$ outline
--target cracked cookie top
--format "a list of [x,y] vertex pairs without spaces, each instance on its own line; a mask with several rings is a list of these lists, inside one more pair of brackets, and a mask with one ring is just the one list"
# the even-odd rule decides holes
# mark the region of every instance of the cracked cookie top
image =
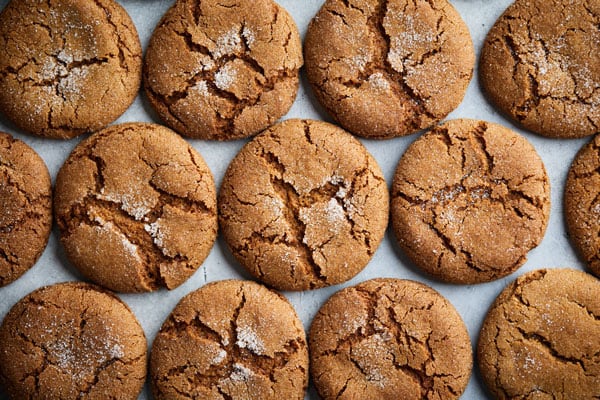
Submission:
[[543,163],[533,146],[523,137],[504,127],[488,122],[462,119],[446,122],[419,138],[409,147],[397,166],[392,187],[392,223],[399,245],[417,266],[440,280],[458,283],[478,283],[500,278],[514,271],[525,262],[528,251],[537,246],[545,233],[550,211],[550,183]]
[[376,250],[384,234],[388,220],[388,190],[381,171],[376,161],[359,141],[340,128],[324,122],[307,120],[288,120],[267,130],[248,143],[232,161],[224,177],[219,196],[219,221],[224,237],[237,260],[257,278],[266,284],[282,290],[305,290],[341,283],[353,277],[364,268]]
[[417,282],[395,279],[374,279],[337,292],[323,305],[313,320],[309,334],[311,375],[319,393],[324,400],[345,399],[401,399],[408,400],[431,399],[457,399],[464,391],[469,380],[473,363],[471,345],[466,326],[453,306],[442,296],[430,287]]
[[447,0],[327,0],[310,24],[305,41],[305,55],[308,78],[320,102],[341,125],[353,133],[368,138],[388,138],[411,134],[438,122],[460,104],[472,76],[475,59],[473,46],[468,29],[458,13]]
[[271,125],[288,111],[296,96],[299,79],[298,74],[303,62],[299,33],[291,16],[281,7],[271,0],[178,0],[161,20],[153,34],[145,57],[144,68],[145,91],[152,105],[166,124],[186,136],[203,139],[230,140],[254,135]]
[[482,326],[478,346],[478,362],[484,382],[497,399],[545,399],[558,398],[567,400],[600,399],[600,296],[600,281],[592,276],[581,271],[566,269],[532,271],[520,277],[503,291],[492,306]]
[[570,238],[576,248],[589,267],[596,275],[600,277],[600,135],[596,135],[593,140],[581,149],[571,165],[565,189],[564,202],[564,211]]
[[178,135],[169,129],[159,125],[140,123],[131,123],[109,127],[91,136],[76,147],[58,173],[55,190],[55,217],[61,232],[61,241],[70,260],[87,278],[112,290],[126,292],[139,292],[155,290],[161,287],[173,289],[189,278],[199,267],[207,256],[216,238],[217,226],[216,191],[212,175],[200,154]]
[[292,399],[303,400],[308,382],[308,353],[304,329],[291,304],[281,295],[251,281],[228,280],[208,284],[183,298],[162,326],[153,344],[151,355],[150,370],[152,391],[157,400],[178,398],[183,399],[259,399],[269,400]]
[[135,99],[140,85],[142,59],[140,42],[134,24],[124,9],[113,0],[12,0],[0,15],[0,109],[20,128],[37,135],[54,138],[69,138],[104,127],[119,117]]
[[0,326],[0,382],[13,399],[62,399],[66,400],[87,398],[120,399],[137,399],[146,378],[146,356],[147,342],[141,326],[129,308],[115,296],[92,285],[72,282],[53,285],[36,290],[19,301],[9,312]]
[[600,5],[597,1],[577,0],[517,0],[508,8],[491,29],[483,46],[480,62],[480,74],[482,85],[492,102],[502,111],[529,130],[545,136],[561,138],[580,137],[595,134],[600,128]]
[[14,138],[8,134],[0,132],[0,287],[13,282],[33,266],[45,248],[50,234],[52,223],[51,190],[51,179],[47,168],[43,160],[33,149],[23,142]]

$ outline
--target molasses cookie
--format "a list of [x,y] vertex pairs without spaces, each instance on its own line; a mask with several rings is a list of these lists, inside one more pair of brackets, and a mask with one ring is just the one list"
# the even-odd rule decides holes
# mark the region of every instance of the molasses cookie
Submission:
[[136,399],[142,388],[146,375],[146,340],[143,330],[131,310],[115,296],[92,285],[81,283],[63,283],[38,289],[21,300],[10,310],[0,327],[0,382],[12,399]]
[[305,290],[341,283],[353,277],[364,268],[376,250],[384,234],[388,220],[388,190],[381,171],[377,163],[362,144],[350,134],[332,124],[308,120],[288,120],[267,130],[248,143],[231,162],[225,175],[219,195],[219,220],[224,238],[237,260],[258,279],[267,284],[281,290]]
[[140,43],[134,24],[124,9],[115,0],[66,0],[60,1],[12,0],[0,14],[0,38],[3,44],[0,48],[0,108],[8,118],[21,128],[37,135],[54,138],[70,138],[86,132],[98,130],[118,118],[129,106],[136,96],[140,85],[142,60]]
[[55,216],[61,232],[61,241],[70,260],[87,278],[110,289],[125,292],[151,291],[161,287],[173,289],[189,278],[206,258],[216,238],[217,226],[216,191],[211,173],[201,156],[177,134],[167,128],[155,124],[131,123],[107,128],[91,136],[76,147],[58,173],[55,190]]
[[600,141],[600,135],[596,135],[592,141],[583,147],[577,155],[572,164],[569,172],[565,190],[564,208],[568,231],[572,242],[589,267],[596,275],[600,277]]
[[432,399],[458,399],[466,388],[472,368],[472,351],[468,332],[460,316],[451,304],[437,292],[424,284],[411,281],[395,279],[374,279],[337,292],[323,305],[313,320],[309,335],[311,372],[316,388],[323,399],[403,399],[407,400]]
[[565,269],[554,270],[541,270],[530,272],[520,277],[503,291],[492,306],[483,324],[478,343],[478,362],[484,381],[496,399],[541,399],[552,398],[569,400],[600,399],[600,361],[598,354],[600,347],[600,282],[592,276],[580,271]]
[[461,103],[472,75],[475,59],[473,46],[467,26],[450,3],[445,0],[367,0],[361,1],[327,0],[310,24],[305,41],[305,55],[308,78],[319,101],[345,129],[362,137],[383,139],[410,134],[433,125],[444,118]]
[[598,20],[600,16],[600,4],[583,0],[516,0],[504,13],[491,28],[483,47],[480,62],[480,78],[484,89],[493,103],[503,112],[529,130],[545,136],[563,138],[580,137],[596,133],[600,124],[600,93],[597,89],[600,85],[600,30]]
[[271,125],[288,111],[296,96],[299,79],[299,70],[303,63],[300,37],[296,26],[290,15],[272,0],[235,0],[224,2],[217,0],[177,0],[162,19],[151,37],[144,64],[145,90],[151,104],[166,124],[186,136],[203,139],[224,140],[236,139],[256,134]]
[[163,325],[153,344],[150,365],[151,385],[154,396],[157,400],[178,398],[180,393],[185,393],[186,397],[198,399],[296,399],[303,400],[308,380],[308,351],[303,327],[292,306],[284,297],[254,282],[229,280],[211,283],[183,298]]
[[497,279],[514,271],[525,262],[528,251],[537,246],[545,233],[550,211],[550,183],[542,161],[533,147],[525,138],[502,126],[488,122],[462,119],[446,122],[419,138],[409,147],[397,166],[392,187],[392,216],[393,226],[399,245],[417,266],[440,280],[457,283],[477,283]]
[[33,149],[23,142],[14,138],[8,134],[0,132],[0,287],[11,283],[33,266],[40,256],[45,248],[50,234],[52,223],[51,190],[51,179],[45,163]]

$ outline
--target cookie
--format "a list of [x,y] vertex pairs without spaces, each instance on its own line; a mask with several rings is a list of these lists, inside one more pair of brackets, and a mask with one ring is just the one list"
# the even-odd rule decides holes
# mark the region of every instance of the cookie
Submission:
[[567,227],[571,241],[592,272],[600,277],[600,151],[600,135],[596,135],[593,140],[583,147],[576,156],[570,168],[565,189],[564,200],[564,210]]
[[399,162],[393,179],[391,210],[393,227],[398,243],[407,256],[420,268],[439,280],[457,283],[474,283],[490,281],[510,274],[525,262],[527,253],[541,242],[548,223],[550,207],[550,183],[543,163],[533,146],[523,137],[500,125],[482,121],[462,119],[447,122],[435,128],[418,139],[410,146]]
[[186,398],[209,399],[303,399],[308,381],[308,351],[303,327],[292,306],[283,296],[254,282],[230,280],[211,283],[183,298],[162,326],[153,344],[150,365],[151,385],[154,396],[157,400],[179,398],[182,392]]
[[14,281],[32,267],[45,249],[50,234],[52,223],[51,188],[51,179],[45,163],[33,149],[23,142],[14,138],[8,134],[0,132],[0,288]]
[[231,140],[255,135],[272,124],[289,110],[296,96],[299,80],[299,70],[303,63],[300,38],[296,25],[287,11],[271,0],[231,0],[224,3],[218,0],[177,0],[161,20],[151,37],[144,63],[144,75],[145,91],[152,106],[167,125],[184,135],[195,138],[217,140]]
[[123,292],[140,292],[156,290],[160,287],[173,289],[185,281],[197,270],[209,253],[216,238],[217,226],[216,191],[211,173],[200,154],[174,132],[159,125],[140,123],[130,123],[109,127],[91,136],[76,147],[58,173],[55,190],[55,216],[61,232],[61,240],[68,258],[88,279],[113,290]]
[[146,339],[140,324],[129,308],[115,296],[92,285],[72,282],[53,285],[36,290],[19,301],[9,312],[0,327],[0,382],[12,399],[92,399],[103,398],[136,399],[144,384],[146,373]]
[[142,60],[140,43],[134,24],[124,9],[115,0],[67,0],[55,2],[41,2],[37,0],[12,0],[0,14],[0,37],[3,44],[0,48],[0,108],[9,119],[22,129],[40,136],[55,138],[71,138],[86,132],[98,130],[118,118],[129,106],[136,96],[140,85]]
[[237,260],[255,277],[265,283],[280,290],[307,290],[340,283],[351,278],[363,269],[372,257],[384,235],[388,220],[388,190],[382,173],[376,161],[359,141],[340,128],[324,122],[308,120],[288,120],[265,131],[243,147],[228,167],[219,194],[219,219],[223,237]]
[[536,399],[557,398],[569,400],[595,399],[600,397],[600,361],[598,354],[600,347],[600,281],[584,272],[567,269],[533,271],[521,276],[501,293],[492,306],[482,326],[478,344],[478,363],[484,381],[496,399],[515,399],[519,398]]
[[318,100],[344,128],[361,137],[382,139],[411,134],[439,122],[461,103],[472,76],[475,59],[473,46],[467,26],[452,5],[447,0],[363,0],[359,1],[327,0],[309,25],[305,41],[305,55],[307,76]]
[[582,137],[596,133],[600,124],[600,93],[596,89],[600,84],[600,48],[596,45],[600,39],[600,28],[597,23],[600,16],[600,3],[581,0],[516,0],[496,22],[488,34],[483,47],[480,60],[480,79],[485,92],[498,109],[527,129],[547,137],[566,138]]
[[311,376],[320,395],[324,400],[335,399],[458,399],[466,388],[472,368],[472,352],[468,332],[460,316],[451,304],[435,290],[418,282],[396,279],[375,279],[342,290],[333,295],[319,310],[312,323],[309,334]]

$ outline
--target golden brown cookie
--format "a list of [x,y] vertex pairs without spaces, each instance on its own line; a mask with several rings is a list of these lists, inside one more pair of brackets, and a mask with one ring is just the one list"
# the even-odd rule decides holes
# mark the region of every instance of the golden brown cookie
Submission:
[[593,140],[581,149],[572,163],[565,188],[564,209],[567,226],[571,241],[592,272],[600,277],[600,135],[596,135]]
[[256,134],[271,125],[288,111],[296,96],[299,79],[298,74],[303,62],[299,33],[291,16],[281,7],[271,0],[177,0],[162,19],[153,33],[145,58],[144,67],[145,90],[151,104],[166,124],[186,136],[205,139],[224,140],[236,139]]
[[138,321],[127,305],[110,293],[88,284],[71,282],[53,285],[36,290],[19,301],[9,312],[0,327],[0,380],[11,399],[137,399],[146,378],[146,338]]
[[585,0],[516,0],[496,22],[489,33],[483,47],[480,62],[480,76],[482,85],[492,102],[503,112],[529,130],[545,136],[563,138],[581,137],[596,133],[600,126],[600,67],[600,29],[598,22],[600,15],[600,2]]
[[584,272],[566,269],[533,271],[521,276],[501,293],[492,306],[483,324],[478,343],[478,363],[484,381],[496,399],[541,399],[590,400],[600,398],[600,281]]
[[310,24],[305,41],[305,55],[308,78],[318,99],[340,124],[353,133],[368,138],[388,138],[410,134],[439,122],[461,103],[472,75],[475,59],[473,46],[467,26],[452,5],[447,0],[351,0],[327,0]]
[[46,247],[52,226],[51,185],[50,175],[44,162],[34,150],[22,141],[15,139],[10,135],[0,132],[0,287],[9,284],[18,278],[34,265]]
[[91,136],[76,147],[58,173],[55,190],[55,216],[61,232],[61,241],[70,260],[87,278],[110,289],[125,292],[139,292],[155,290],[161,286],[172,290],[189,278],[199,267],[207,256],[216,238],[217,226],[216,191],[211,173],[201,156],[177,134],[167,128],[154,124],[130,123],[109,127]]
[[392,202],[391,206],[393,227],[400,247],[418,267],[440,280],[458,283],[473,283],[489,281],[510,274],[525,262],[528,251],[537,246],[545,233],[550,211],[550,183],[543,163],[533,146],[523,137],[505,127],[488,122],[462,119],[447,122],[435,128],[415,141],[401,158],[396,170],[392,187]]
[[322,306],[312,322],[309,337],[311,372],[316,388],[324,400],[365,399],[413,400],[426,399],[458,399],[466,388],[472,369],[472,351],[468,332],[460,316],[451,304],[436,291],[421,283],[396,279],[374,279],[337,292]]
[[180,394],[185,393],[185,398],[204,399],[260,399],[264,400],[303,399],[308,381],[308,351],[303,327],[292,306],[283,296],[254,282],[230,280],[211,283],[183,298],[163,325],[152,346],[150,369],[152,391],[157,400],[180,398]]
[[359,141],[342,129],[324,122],[308,120],[288,120],[267,130],[248,143],[231,162],[225,175],[219,194],[219,220],[224,238],[237,260],[257,278],[266,284],[282,290],[301,290],[317,288],[340,283],[353,277],[364,268],[371,258],[383,237],[388,221],[388,190],[381,171],[376,161]]
[[0,37],[3,43],[0,47],[0,108],[8,118],[21,128],[37,135],[55,138],[69,138],[104,127],[119,117],[130,106],[137,94],[141,79],[141,47],[135,26],[124,9],[115,0],[64,0],[60,1],[12,0],[0,14]]

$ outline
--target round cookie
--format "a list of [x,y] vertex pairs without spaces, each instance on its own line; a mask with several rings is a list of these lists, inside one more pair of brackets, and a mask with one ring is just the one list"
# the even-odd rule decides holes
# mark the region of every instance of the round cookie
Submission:
[[182,134],[194,138],[218,140],[237,139],[257,134],[288,112],[296,96],[299,80],[299,70],[303,63],[300,37],[292,17],[280,6],[271,0],[234,0],[224,3],[218,0],[177,0],[161,20],[151,37],[144,63],[144,75],[145,91],[151,104],[165,123]]
[[596,135],[593,140],[581,149],[574,160],[570,168],[565,189],[564,206],[565,217],[569,234],[571,241],[592,272],[600,277],[600,151],[600,135]]
[[452,5],[447,0],[363,0],[359,1],[327,0],[309,25],[305,41],[305,59],[308,78],[319,101],[343,127],[355,134],[368,138],[382,139],[411,134],[439,122],[460,104],[471,79],[475,60],[474,49],[467,26]]
[[8,134],[0,132],[0,288],[14,281],[34,265],[46,247],[52,226],[51,185],[51,179],[45,163],[35,151],[25,143],[12,137]]
[[592,276],[580,271],[565,269],[553,270],[540,270],[527,273],[508,286],[498,297],[485,318],[478,342],[478,363],[484,381],[496,399],[544,399],[557,398],[568,400],[596,399],[600,397],[600,361],[598,354],[600,347],[600,282]]
[[201,156],[189,144],[173,131],[159,125],[140,123],[131,123],[109,127],[91,136],[76,147],[58,173],[55,190],[55,217],[61,232],[61,240],[68,258],[86,277],[99,284],[116,291],[127,292],[151,291],[161,287],[172,289],[184,282],[197,270],[209,253],[216,238],[217,224],[216,191],[211,173]]
[[322,399],[403,399],[407,400],[430,399],[458,399],[466,388],[472,368],[472,351],[468,332],[460,316],[451,304],[441,295],[426,285],[417,282],[395,279],[374,279],[337,292],[323,305],[313,320],[309,334],[311,373],[316,387]]
[[341,283],[351,278],[363,269],[372,257],[384,235],[388,220],[388,190],[382,173],[376,161],[359,141],[342,129],[324,122],[308,120],[288,120],[267,130],[248,143],[231,162],[225,175],[219,195],[219,221],[224,238],[237,260],[259,280],[280,290],[305,290]]
[[597,22],[600,17],[600,4],[594,1],[574,0],[516,0],[496,22],[488,34],[482,50],[479,69],[481,82],[491,101],[503,112],[529,130],[545,136],[561,138],[581,137],[596,133],[600,124],[600,91],[596,90],[600,83],[600,48],[597,44],[600,39],[600,28]]
[[418,267],[440,280],[457,283],[477,283],[497,279],[514,271],[525,262],[527,253],[540,243],[548,223],[550,207],[550,183],[542,161],[533,147],[525,138],[506,128],[489,122],[462,119],[447,122],[435,128],[418,139],[409,147],[397,166],[392,187],[391,211],[393,227],[400,247]]
[[104,127],[119,117],[130,105],[136,97],[141,81],[142,51],[135,26],[125,10],[115,0],[69,0],[41,2],[37,0],[12,0],[0,14],[0,37],[3,44],[0,48],[0,108],[8,118],[22,129],[41,136],[55,138],[69,138]]
[[36,290],[19,301],[9,312],[0,327],[0,383],[12,399],[94,399],[101,398],[136,399],[142,388],[146,377],[146,353],[147,343],[143,330],[131,310],[115,296],[92,285],[72,282],[53,285]]
[[157,400],[179,398],[179,393],[185,393],[188,398],[233,399],[303,399],[308,382],[308,351],[303,327],[292,306],[283,296],[254,282],[230,280],[211,283],[184,297],[164,323],[153,344],[150,365],[151,385],[154,396]]

